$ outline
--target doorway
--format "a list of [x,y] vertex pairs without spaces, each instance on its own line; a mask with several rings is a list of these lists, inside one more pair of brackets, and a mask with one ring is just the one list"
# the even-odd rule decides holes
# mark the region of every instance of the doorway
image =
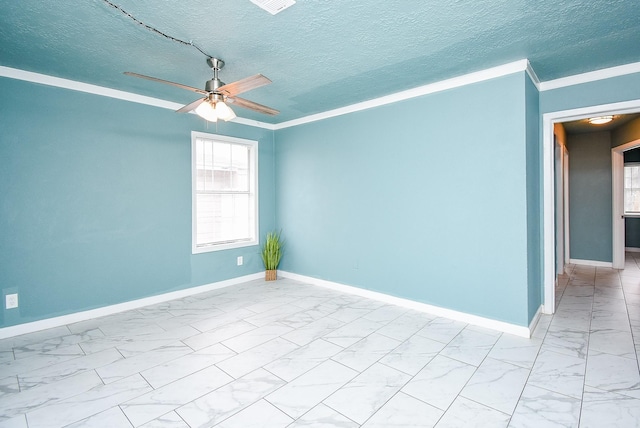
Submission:
[[[628,114],[640,112],[640,100],[602,105],[548,113],[543,114],[543,208],[543,291],[544,295],[543,304],[543,312],[547,314],[553,314],[555,310],[555,287],[557,279],[556,271],[557,261],[556,239],[558,218],[556,210],[556,196],[557,192],[556,173],[556,142],[554,136],[554,124],[559,123],[580,120],[595,116],[618,114]],[[616,253],[616,246],[620,244],[615,236],[619,231],[614,229],[614,258]],[[624,223],[622,229],[622,258],[624,266]],[[619,213],[617,219],[621,219]]]

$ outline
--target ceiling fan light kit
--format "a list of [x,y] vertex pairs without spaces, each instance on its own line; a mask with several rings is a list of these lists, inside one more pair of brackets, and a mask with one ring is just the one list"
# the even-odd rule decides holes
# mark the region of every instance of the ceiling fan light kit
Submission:
[[264,114],[277,115],[279,111],[269,107],[244,99],[236,96],[239,94],[271,83],[271,80],[261,74],[255,75],[232,83],[226,84],[219,79],[218,73],[224,66],[225,62],[217,58],[209,57],[207,63],[213,72],[213,78],[207,81],[204,90],[173,82],[132,72],[124,72],[128,75],[170,85],[201,94],[205,96],[176,110],[181,113],[193,111],[201,117],[210,122],[215,122],[219,119],[227,121],[234,119],[237,115],[226,103],[230,103]]

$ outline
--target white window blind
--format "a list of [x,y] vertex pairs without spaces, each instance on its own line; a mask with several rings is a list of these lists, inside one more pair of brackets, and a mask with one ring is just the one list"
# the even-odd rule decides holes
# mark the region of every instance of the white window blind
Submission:
[[198,253],[258,244],[257,237],[257,142],[253,141],[196,132],[192,132],[193,212],[193,252]]
[[640,164],[632,164],[630,165],[625,165],[624,170],[624,210],[626,214],[640,215]]

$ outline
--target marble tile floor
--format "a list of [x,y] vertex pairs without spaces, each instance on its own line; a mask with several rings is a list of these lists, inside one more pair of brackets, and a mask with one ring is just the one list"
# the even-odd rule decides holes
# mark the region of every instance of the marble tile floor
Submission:
[[0,427],[75,427],[387,427],[640,427],[640,376],[637,357],[640,352],[640,253],[628,253],[624,271],[571,265],[558,283],[556,315],[542,317],[530,340],[286,279],[273,282],[255,281],[199,295],[0,341]]

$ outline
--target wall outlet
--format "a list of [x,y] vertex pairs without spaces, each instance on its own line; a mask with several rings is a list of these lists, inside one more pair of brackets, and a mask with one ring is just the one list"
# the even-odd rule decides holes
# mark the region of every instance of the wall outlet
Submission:
[[7,294],[5,297],[5,308],[8,309],[13,309],[18,307],[18,295],[19,294],[16,293],[12,294]]
[[237,266],[239,266],[243,265],[243,256],[238,256],[237,259]]

